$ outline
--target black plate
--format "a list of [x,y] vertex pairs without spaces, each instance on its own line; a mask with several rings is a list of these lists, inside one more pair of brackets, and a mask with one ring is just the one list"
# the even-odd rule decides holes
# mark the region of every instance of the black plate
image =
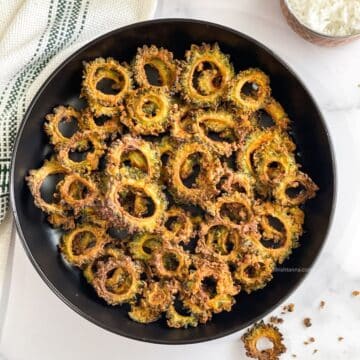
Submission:
[[[289,67],[269,50],[254,40],[232,29],[202,21],[175,19],[165,19],[134,24],[114,31],[93,41],[79,50],[58,67],[41,88],[29,107],[21,126],[15,146],[11,172],[11,200],[18,231],[30,260],[45,282],[67,305],[92,322],[117,334],[144,341],[169,344],[193,343],[217,338],[241,329],[263,317],[286,298],[300,283],[318,255],[325,240],[331,218],[334,200],[334,164],[328,132],[317,106],[306,88]],[[304,171],[308,173],[320,187],[317,197],[306,204],[305,234],[301,238],[302,246],[294,251],[290,259],[283,264],[283,271],[276,272],[274,279],[266,288],[251,295],[242,294],[237,297],[237,303],[231,312],[217,315],[207,325],[194,328],[177,330],[169,329],[162,323],[142,325],[130,320],[124,308],[107,306],[94,292],[76,269],[66,265],[59,254],[57,245],[60,233],[50,227],[41,211],[34,206],[33,199],[24,180],[29,169],[39,168],[51,150],[43,130],[44,116],[59,104],[79,105],[79,97],[83,61],[108,56],[123,60],[130,61],[139,46],[146,44],[155,44],[172,50],[177,58],[181,58],[192,43],[210,42],[219,42],[222,51],[230,54],[236,70],[252,67],[259,67],[270,75],[274,97],[283,105],[293,121],[293,134],[300,153]]]

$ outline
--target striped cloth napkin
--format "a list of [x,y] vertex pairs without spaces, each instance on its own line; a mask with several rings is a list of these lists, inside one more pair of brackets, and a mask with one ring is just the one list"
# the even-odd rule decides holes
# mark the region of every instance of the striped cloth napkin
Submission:
[[148,19],[153,16],[156,8],[157,0],[4,0],[0,0],[0,224],[0,267],[0,301],[9,249],[9,243],[14,234],[11,215],[7,215],[9,176],[11,154],[18,127],[29,103],[41,85],[49,75],[61,62],[78,48],[94,38],[109,31],[127,24]]

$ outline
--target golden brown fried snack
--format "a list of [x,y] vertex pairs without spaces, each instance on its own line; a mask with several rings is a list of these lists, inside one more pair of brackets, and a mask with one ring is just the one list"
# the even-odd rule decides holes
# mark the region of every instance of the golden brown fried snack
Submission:
[[[252,358],[260,360],[278,360],[281,354],[285,352],[286,348],[283,342],[283,337],[278,328],[271,324],[266,324],[262,321],[256,324],[247,331],[242,337],[246,351],[246,355]],[[273,347],[268,349],[262,350],[258,350],[257,343],[259,339],[265,337],[272,343]]]
[[[68,263],[80,268],[88,282],[109,305],[120,305],[126,303],[130,306],[129,317],[135,321],[146,324],[165,316],[169,327],[184,328],[208,322],[214,314],[231,309],[240,291],[251,293],[264,287],[271,280],[276,265],[283,263],[298,244],[305,216],[299,206],[315,195],[318,188],[308,175],[300,171],[295,154],[296,147],[288,132],[290,120],[281,104],[271,97],[269,78],[260,69],[249,69],[235,74],[229,57],[221,52],[218,44],[193,45],[186,53],[184,60],[174,60],[172,52],[154,45],[139,48],[130,66],[111,58],[98,58],[85,64],[81,95],[87,102],[83,110],[60,105],[47,115],[44,128],[53,146],[53,156],[39,169],[30,171],[26,179],[37,206],[47,214],[50,224],[68,231],[61,237],[59,249]],[[259,330],[247,333],[248,353],[260,359],[276,359],[283,349],[277,344],[270,350],[260,351],[255,348]],[[76,120],[78,130],[69,137],[61,131],[63,123]],[[52,175],[61,175],[51,201],[47,202]],[[274,343],[280,339],[274,330],[265,327],[264,331]],[[157,81],[153,81],[150,72],[157,73]]]
[[[171,91],[176,91],[178,82],[178,77],[180,69],[179,64],[176,60],[173,59],[173,54],[169,51],[163,48],[159,48],[153,45],[149,47],[145,45],[141,48],[138,48],[133,64],[133,70],[135,79],[140,87],[161,87]],[[149,79],[146,72],[146,67],[149,67],[156,72],[158,83],[157,85],[150,83]]]
[[194,45],[184,54],[186,60],[183,64],[183,69],[180,76],[181,93],[185,101],[196,106],[204,106],[206,107],[218,105],[223,95],[226,86],[229,81],[233,77],[234,73],[233,67],[229,60],[229,57],[221,52],[219,47],[216,43],[212,45],[204,44],[200,46]]

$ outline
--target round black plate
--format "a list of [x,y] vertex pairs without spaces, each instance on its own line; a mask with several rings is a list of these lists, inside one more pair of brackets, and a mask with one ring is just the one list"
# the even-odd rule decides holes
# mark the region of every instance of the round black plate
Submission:
[[[232,29],[202,21],[175,19],[165,19],[135,24],[113,31],[93,41],[79,50],[58,67],[41,88],[29,107],[21,126],[15,146],[11,172],[11,200],[18,231],[28,255],[37,271],[50,288],[70,307],[93,323],[118,334],[143,341],[170,344],[193,343],[217,338],[241,329],[264,316],[286,298],[296,288],[314,262],[324,242],[331,219],[334,200],[334,164],[329,136],[321,115],[312,97],[298,78],[282,61],[269,50],[254,40]],[[237,303],[231,312],[216,315],[210,323],[196,328],[175,330],[167,328],[163,322],[145,325],[130,321],[125,308],[108,306],[98,297],[82,277],[78,270],[67,265],[60,256],[57,247],[60,233],[49,226],[43,213],[34,206],[34,202],[24,179],[29,169],[38,168],[51,151],[43,128],[44,116],[60,103],[78,106],[83,65],[83,61],[109,56],[129,62],[140,45],[151,44],[168,48],[179,58],[183,58],[185,50],[193,44],[218,42],[223,52],[230,54],[236,70],[257,66],[269,74],[274,97],[283,105],[293,121],[293,134],[300,153],[304,171],[308,173],[320,187],[317,197],[306,204],[305,232],[301,239],[301,247],[295,250],[290,259],[283,264],[283,271],[277,271],[272,282],[264,289],[250,295],[242,294],[237,297]]]

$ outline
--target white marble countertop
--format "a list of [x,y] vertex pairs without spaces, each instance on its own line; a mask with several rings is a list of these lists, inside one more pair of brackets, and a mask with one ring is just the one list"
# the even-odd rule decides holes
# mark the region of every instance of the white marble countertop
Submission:
[[[285,322],[281,325],[288,351],[281,359],[292,359],[291,354],[297,354],[298,359],[360,359],[360,297],[350,296],[354,289],[360,290],[360,193],[357,187],[360,175],[360,106],[360,41],[338,48],[328,49],[315,46],[306,42],[290,30],[283,17],[277,0],[159,0],[156,17],[182,17],[204,19],[235,28],[255,38],[273,50],[291,66],[308,86],[322,110],[334,144],[338,174],[338,186],[337,203],[334,219],[324,251],[309,275],[287,302],[295,304],[295,312],[284,315]],[[167,346],[148,344],[126,339],[105,331],[82,318],[63,304],[46,286],[32,267],[21,245],[17,239],[14,250],[14,265],[12,270],[10,295],[4,320],[2,336],[0,340],[0,357],[9,360],[45,360],[80,359],[93,360],[112,358],[152,360],[196,358],[217,359],[244,359],[245,355],[240,338],[241,332],[212,342],[182,346]],[[306,329],[302,323],[303,317],[311,317],[313,325]],[[316,343],[306,346],[302,343],[313,335]],[[319,304],[322,299],[326,301],[325,309],[319,310]],[[339,336],[345,337],[342,342],[337,341]],[[273,313],[280,314],[280,308]],[[313,349],[319,349],[314,355]]]

